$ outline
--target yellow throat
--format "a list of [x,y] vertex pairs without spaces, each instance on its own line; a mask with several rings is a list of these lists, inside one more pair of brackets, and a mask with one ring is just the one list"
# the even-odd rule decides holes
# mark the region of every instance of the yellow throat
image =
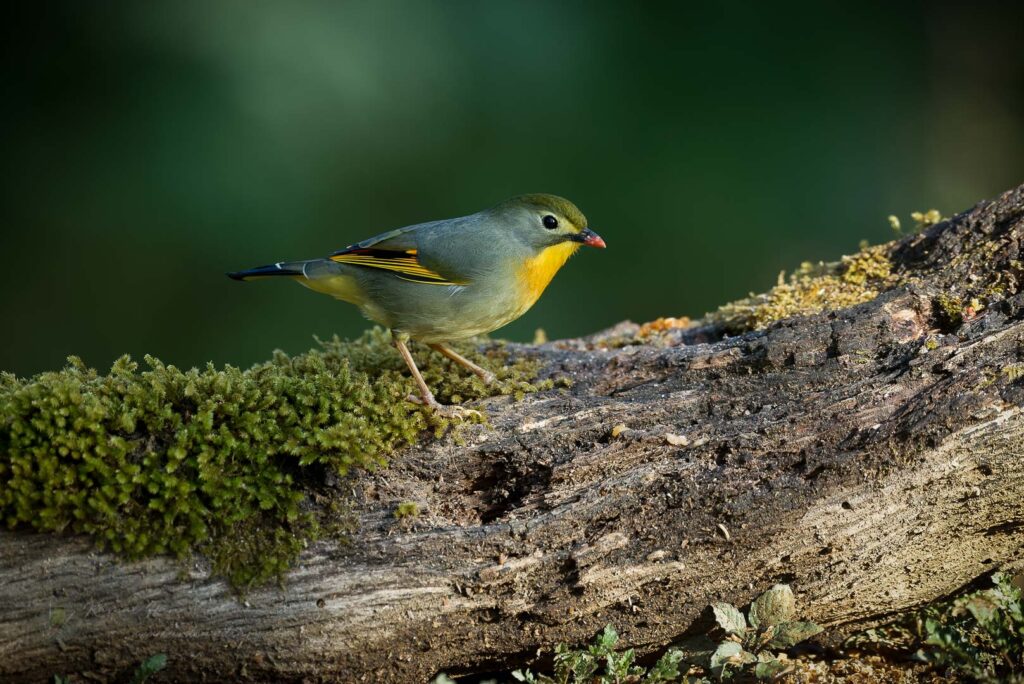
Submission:
[[539,255],[525,261],[517,273],[519,282],[523,290],[524,302],[528,308],[538,299],[557,272],[581,245],[577,242],[563,242],[544,249]]

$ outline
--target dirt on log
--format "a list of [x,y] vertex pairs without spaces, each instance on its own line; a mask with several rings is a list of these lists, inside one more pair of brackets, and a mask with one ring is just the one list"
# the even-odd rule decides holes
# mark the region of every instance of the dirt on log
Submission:
[[[860,306],[779,321],[767,329],[729,338],[712,326],[667,332],[652,343],[620,344],[636,330],[628,324],[591,338],[519,348],[546,360],[546,375],[571,377],[571,389],[485,402],[491,426],[473,425],[439,441],[428,440],[394,456],[388,469],[353,481],[361,525],[347,544],[317,543],[304,553],[284,585],[236,597],[224,583],[169,559],[129,563],[95,551],[88,540],[19,532],[0,532],[0,681],[43,681],[59,672],[110,678],[158,651],[169,657],[162,681],[424,681],[441,671],[454,675],[528,665],[559,642],[583,643],[608,622],[617,626],[627,644],[651,652],[695,628],[705,607],[715,599],[743,604],[778,581],[795,587],[802,618],[848,629],[942,597],[999,567],[1016,567],[1024,553],[1024,289],[1023,291],[1024,186],[893,245],[890,257],[901,284]],[[400,501],[417,501],[420,514],[398,519],[393,512]]]

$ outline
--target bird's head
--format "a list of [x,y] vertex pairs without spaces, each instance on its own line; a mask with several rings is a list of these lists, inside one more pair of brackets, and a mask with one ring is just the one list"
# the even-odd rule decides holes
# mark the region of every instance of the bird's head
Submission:
[[601,248],[606,246],[604,240],[588,227],[586,216],[571,202],[558,196],[546,194],[526,194],[507,200],[492,209],[500,222],[505,223],[516,237],[539,253],[549,247],[565,243],[573,243],[573,246],[586,245]]

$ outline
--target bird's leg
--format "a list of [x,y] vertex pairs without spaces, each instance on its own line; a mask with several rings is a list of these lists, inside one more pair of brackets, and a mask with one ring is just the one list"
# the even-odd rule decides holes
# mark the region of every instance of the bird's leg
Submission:
[[495,382],[496,378],[495,374],[481,367],[454,351],[442,344],[438,343],[428,344],[428,346],[460,365],[466,368],[481,378],[485,385],[489,385]]
[[406,344],[408,340],[408,335],[393,332],[393,343],[408,366],[419,389],[422,403],[433,408],[439,405],[423,378]]
[[419,398],[410,395],[409,399],[417,403],[421,403],[437,414],[451,418],[463,418],[471,415],[480,416],[480,412],[470,409],[465,409],[459,406],[446,406],[437,402],[433,394],[423,378],[407,346],[409,336],[404,333],[392,331],[393,344],[399,352],[409,368],[420,392]]

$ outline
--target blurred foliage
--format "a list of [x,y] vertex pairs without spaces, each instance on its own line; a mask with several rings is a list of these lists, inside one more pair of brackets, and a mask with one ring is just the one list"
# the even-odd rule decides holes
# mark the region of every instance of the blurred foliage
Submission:
[[[590,645],[581,649],[574,649],[564,643],[556,645],[552,675],[533,673],[530,669],[513,671],[512,680],[529,684],[653,684],[678,681],[680,676],[679,665],[683,654],[673,649],[669,650],[649,669],[635,664],[637,654],[632,647],[619,653],[616,649],[619,639],[617,631],[609,624],[595,637]],[[442,684],[436,680],[433,684]],[[689,676],[683,679],[689,681]]]
[[[377,327],[351,343],[336,339],[295,358],[278,352],[272,360],[243,371],[235,367],[182,370],[147,356],[144,372],[127,355],[117,360],[108,375],[101,375],[72,356],[66,369],[25,380],[0,372],[0,523],[46,531],[87,533],[100,545],[131,558],[169,553],[183,558],[199,551],[209,558],[215,571],[239,590],[282,574],[308,541],[329,532],[347,532],[346,500],[330,484],[346,474],[383,465],[390,450],[415,440],[430,425],[424,410],[405,400],[414,388],[386,333]],[[491,387],[438,354],[419,363],[441,401],[452,402],[496,394],[521,394],[536,388],[529,383],[538,363],[522,359],[511,364],[499,345],[484,354],[466,342],[458,350],[498,374]],[[445,430],[446,422],[433,422],[436,431]]]
[[[161,653],[151,656],[138,665],[127,681],[131,684],[143,684],[152,677],[166,668],[168,661],[167,656]],[[52,684],[74,684],[77,679],[73,680],[70,676],[58,675],[54,675],[52,679]]]
[[726,5],[516,1],[247,3],[187,1],[120,2],[21,3],[4,21],[1,127],[5,162],[2,192],[0,312],[9,329],[0,348],[0,368],[24,375],[58,366],[72,352],[104,367],[121,354],[149,352],[183,367],[214,361],[249,365],[276,348],[299,352],[314,334],[354,336],[366,326],[354,308],[281,284],[238,285],[222,273],[279,259],[314,257],[394,226],[469,213],[518,193],[540,191],[563,194],[579,204],[610,247],[574,258],[531,312],[499,334],[524,341],[540,326],[553,338],[586,333],[621,320],[699,314],[772,284],[778,271],[854,252],[861,238],[877,244],[892,234],[885,216],[928,205],[949,215],[1024,179],[1024,7],[1008,3],[765,4],[747,0]]
[[891,623],[864,631],[850,638],[846,645],[848,650],[858,652],[884,652],[908,655],[912,653],[920,661],[961,674],[980,684],[1024,683],[1024,574],[1014,577],[1011,573],[997,572],[991,576],[992,587],[963,593],[948,600],[937,601],[918,610],[904,614]]

